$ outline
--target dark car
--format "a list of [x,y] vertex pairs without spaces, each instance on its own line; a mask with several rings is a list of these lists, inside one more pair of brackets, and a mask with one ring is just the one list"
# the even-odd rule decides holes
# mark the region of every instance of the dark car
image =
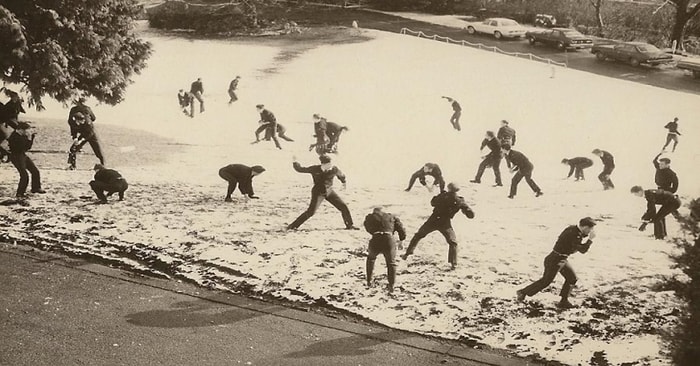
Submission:
[[578,49],[589,48],[593,46],[593,40],[590,38],[573,29],[567,28],[554,28],[550,30],[538,31],[528,31],[525,36],[532,45],[539,43],[555,46],[561,50],[568,49]]
[[650,44],[639,42],[628,42],[624,43],[605,45],[594,45],[590,51],[600,60],[613,59],[619,61],[626,62],[633,66],[638,66],[642,64],[651,65],[656,65],[668,63],[673,61],[672,55],[663,52],[656,47]]

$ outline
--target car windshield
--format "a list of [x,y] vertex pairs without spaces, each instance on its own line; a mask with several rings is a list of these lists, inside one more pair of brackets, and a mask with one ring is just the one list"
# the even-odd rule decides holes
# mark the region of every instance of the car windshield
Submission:
[[519,25],[516,21],[510,20],[503,20],[500,22],[502,26],[517,26]]
[[575,30],[563,30],[562,33],[567,36],[581,36],[583,35],[579,32]]
[[659,52],[661,51],[656,47],[652,45],[638,45],[637,48],[640,52],[646,52],[650,53]]

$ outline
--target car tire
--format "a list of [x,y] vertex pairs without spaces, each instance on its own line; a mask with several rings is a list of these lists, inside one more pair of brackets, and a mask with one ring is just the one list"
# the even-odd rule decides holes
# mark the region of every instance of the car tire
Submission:
[[693,78],[698,79],[700,79],[700,71],[696,70],[692,70],[692,72]]
[[476,33],[474,28],[472,26],[468,26],[467,29],[467,33],[470,34],[474,34]]
[[503,36],[501,32],[497,31],[494,32],[494,37],[499,40],[503,38]]
[[640,65],[640,61],[638,59],[634,58],[630,58],[629,60],[629,64],[634,67],[638,67]]
[[530,45],[535,45],[536,43],[536,41],[534,37],[528,37],[528,41]]
[[595,52],[596,59],[600,61],[605,61],[607,57],[601,52]]
[[565,46],[563,42],[558,42],[557,44],[557,48],[560,50],[565,50],[566,47]]

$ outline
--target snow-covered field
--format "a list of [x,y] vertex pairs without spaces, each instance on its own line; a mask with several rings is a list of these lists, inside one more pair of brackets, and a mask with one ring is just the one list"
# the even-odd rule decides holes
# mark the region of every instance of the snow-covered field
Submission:
[[[49,195],[31,198],[31,207],[0,206],[0,225],[10,238],[35,240],[38,245],[120,261],[137,268],[187,277],[201,284],[230,289],[260,291],[294,300],[329,304],[397,328],[484,344],[575,365],[603,356],[612,364],[669,364],[659,333],[675,322],[679,300],[660,286],[666,276],[680,276],[667,255],[675,253],[673,245],[636,230],[646,202],[628,193],[633,184],[652,187],[654,172],[651,161],[665,141],[664,123],[678,115],[682,140],[676,153],[668,155],[681,180],[679,193],[687,200],[700,194],[697,171],[699,97],[557,67],[555,78],[547,65],[405,36],[365,31],[376,39],[362,43],[322,46],[292,58],[283,49],[234,42],[185,40],[148,35],[156,50],[145,73],[137,78],[124,103],[116,107],[96,106],[98,121],[151,131],[191,146],[157,166],[115,166],[131,183],[125,202],[97,206],[79,196],[89,195],[90,171],[45,170],[43,176]],[[317,164],[317,156],[306,149],[313,141],[311,115],[315,112],[349,127],[334,162],[348,175],[348,189],[339,193],[348,203],[358,227],[374,205],[380,204],[401,217],[411,236],[430,213],[430,193],[419,186],[409,193],[403,192],[410,174],[426,162],[440,163],[447,180],[462,183],[462,193],[477,214],[472,221],[458,215],[453,222],[460,242],[460,268],[447,272],[447,246],[437,232],[426,238],[408,261],[399,262],[397,292],[386,294],[383,260],[377,262],[375,287],[363,288],[367,233],[344,231],[340,214],[327,204],[296,233],[281,230],[308,206],[311,177],[291,170],[293,154],[304,164]],[[589,253],[571,257],[579,278],[573,301],[583,306],[564,313],[554,309],[562,279],[524,304],[513,301],[516,289],[541,275],[543,261],[563,228],[584,216],[598,218],[597,237]],[[480,159],[478,147],[486,130],[497,130],[500,119],[507,119],[518,132],[517,149],[528,155],[535,166],[534,177],[546,195],[536,198],[523,181],[515,200],[506,199],[510,176],[502,166],[506,188],[491,188],[492,174],[487,170],[481,185],[470,184]],[[218,168],[234,162],[263,165],[268,170],[253,181],[260,200],[237,199],[231,204],[224,203],[225,184],[217,175]],[[278,152],[271,143],[250,145],[258,117],[253,105],[263,102],[287,128],[295,143],[282,142],[285,149]],[[207,112],[191,120],[179,114],[175,94],[198,76],[204,80]],[[589,152],[597,146],[616,156],[615,191],[604,192],[596,177],[602,164]],[[595,162],[584,182],[562,181],[569,169],[559,163],[563,157],[590,156]],[[456,97],[464,109],[461,133],[452,130],[448,120],[452,110],[442,95]],[[233,76],[242,75],[238,103],[228,107],[226,89]],[[8,165],[0,167],[2,192],[13,192],[16,176]],[[66,110],[55,104],[39,116],[65,119]],[[678,225],[670,219],[669,234],[679,236]],[[123,149],[125,154],[139,154],[139,146]]]

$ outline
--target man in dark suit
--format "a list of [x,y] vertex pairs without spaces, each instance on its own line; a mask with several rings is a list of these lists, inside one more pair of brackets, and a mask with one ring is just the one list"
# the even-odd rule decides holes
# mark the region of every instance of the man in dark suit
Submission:
[[603,184],[604,190],[614,189],[615,187],[610,177],[612,173],[615,168],[615,164],[613,155],[606,151],[598,149],[595,149],[591,152],[595,155],[599,156],[604,166],[603,171],[599,174],[598,178],[601,182]]
[[420,183],[430,191],[432,191],[432,187],[427,186],[425,178],[428,174],[434,178],[433,182],[433,186],[439,186],[440,192],[444,192],[445,186],[445,182],[440,168],[438,164],[432,163],[426,163],[422,168],[412,174],[411,178],[410,178],[408,187],[404,190],[407,192],[411,190],[416,180],[419,180]]
[[501,149],[507,161],[509,161],[513,166],[510,171],[515,172],[515,174],[512,179],[510,190],[509,198],[514,198],[517,192],[517,187],[520,181],[524,178],[537,197],[543,195],[543,193],[537,184],[532,179],[532,173],[534,169],[534,166],[525,155],[518,151],[512,150],[510,145],[504,144]]
[[495,177],[495,186],[502,186],[500,167],[502,157],[501,148],[501,144],[492,131],[487,131],[485,138],[482,142],[480,150],[483,151],[484,147],[488,147],[490,150],[489,154],[483,156],[474,180],[471,180],[472,183],[480,183],[482,175],[487,167],[492,167]]
[[124,193],[128,188],[128,182],[122,177],[120,173],[112,169],[106,169],[102,164],[96,164],[94,167],[95,173],[94,180],[89,183],[99,200],[99,203],[107,203],[107,198],[113,194],[118,192],[119,201],[124,200]]
[[14,165],[18,172],[20,177],[16,194],[17,199],[24,199],[27,187],[30,179],[28,174],[31,174],[31,192],[41,194],[45,193],[41,184],[40,172],[31,159],[26,153],[32,148],[36,134],[28,123],[24,122],[18,122],[16,128],[8,138],[9,150],[9,156],[10,162]]
[[367,286],[371,288],[374,268],[376,258],[380,253],[384,256],[387,268],[389,287],[388,285],[389,293],[393,291],[396,275],[396,242],[393,234],[397,231],[400,241],[405,240],[406,236],[405,230],[400,220],[397,216],[384,212],[381,207],[376,207],[371,214],[367,215],[364,222],[364,227],[372,236],[369,243],[368,252],[368,256],[366,262],[366,274]]
[[246,195],[250,198],[257,199],[260,197],[255,196],[252,183],[252,178],[264,172],[266,170],[262,166],[256,165],[251,167],[241,164],[231,164],[223,167],[219,170],[219,176],[228,182],[227,193],[224,202],[232,202],[231,196],[237,186],[241,194]]
[[200,113],[203,113],[205,110],[204,105],[203,94],[204,92],[202,79],[200,78],[199,78],[191,84],[190,94],[199,101],[200,109]]
[[576,157],[568,159],[564,158],[560,163],[569,165],[570,169],[568,174],[567,179],[575,174],[575,181],[585,180],[584,174],[583,170],[592,166],[594,162],[590,159],[585,157]]
[[[675,194],[661,189],[653,189],[645,190],[640,186],[633,186],[630,191],[634,195],[645,198],[647,202],[647,209],[642,217],[643,222],[638,229],[643,232],[649,223],[653,223],[655,225],[665,219],[666,216],[673,213],[681,206],[681,202]],[[655,232],[655,239],[664,239],[666,235],[665,229],[663,232]],[[657,211],[657,204],[661,206]]]

